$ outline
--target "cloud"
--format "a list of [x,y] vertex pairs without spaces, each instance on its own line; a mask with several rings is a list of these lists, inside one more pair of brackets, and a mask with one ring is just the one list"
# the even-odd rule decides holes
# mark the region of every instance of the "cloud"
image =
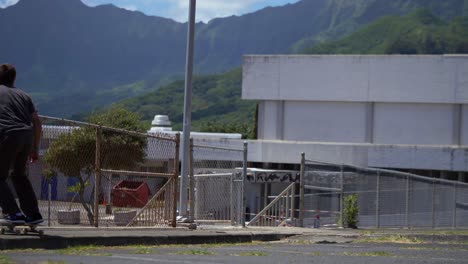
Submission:
[[0,8],[4,8],[11,5],[15,4],[20,0],[0,0]]
[[130,11],[134,11],[138,10],[137,6],[133,5],[125,5],[120,7]]
[[[197,9],[196,20],[206,22],[214,18],[220,17],[224,17],[232,15],[239,15],[250,12],[253,12],[252,7],[261,4],[268,5],[269,0],[243,0],[231,1],[209,0],[203,0],[201,1],[197,1]],[[189,0],[177,0],[177,4],[173,6],[169,12],[170,16],[179,21],[186,21],[188,14]]]
[[[188,20],[188,11],[190,0],[81,0],[86,4],[93,6],[108,3],[112,3],[117,6],[131,10],[139,10],[146,14],[159,16],[173,19],[177,21],[184,22]],[[231,15],[240,15],[254,11],[262,7],[270,5],[279,5],[291,2],[296,2],[299,0],[216,0],[197,0],[197,9],[196,20],[207,22],[213,18],[230,16]]]

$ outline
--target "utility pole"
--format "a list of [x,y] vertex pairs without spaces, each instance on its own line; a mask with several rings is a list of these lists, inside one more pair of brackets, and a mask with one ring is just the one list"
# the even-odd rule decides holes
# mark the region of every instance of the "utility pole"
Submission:
[[183,123],[182,159],[181,170],[180,187],[179,216],[187,217],[187,186],[189,170],[189,160],[190,138],[191,120],[192,86],[193,64],[195,20],[196,6],[196,0],[190,0],[188,26],[187,41],[186,62],[185,85],[184,110]]

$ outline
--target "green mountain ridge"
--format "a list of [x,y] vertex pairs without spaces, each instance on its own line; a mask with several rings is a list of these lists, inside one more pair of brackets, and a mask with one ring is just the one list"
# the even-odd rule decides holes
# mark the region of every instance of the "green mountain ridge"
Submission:
[[[407,46],[401,45],[401,40],[407,40],[413,48],[404,54],[437,54],[459,48],[461,53],[468,53],[468,17],[456,18],[449,22],[443,21],[426,10],[418,10],[404,17],[396,16],[383,17],[343,39],[309,48],[305,53],[320,54],[378,54],[401,53],[398,49],[402,48],[405,52]],[[194,130],[201,131],[212,131],[241,132],[245,135],[253,136],[256,102],[241,99],[242,74],[240,68],[221,74],[196,77],[194,81],[193,118]],[[167,114],[175,124],[176,129],[181,129],[183,103],[184,81],[177,81],[152,93],[122,101],[118,104],[130,110],[139,113],[148,124],[155,114]],[[441,50],[437,47],[445,47]]]
[[402,17],[388,16],[366,26],[349,36],[337,41],[321,44],[305,49],[304,54],[437,54],[468,53],[468,17],[458,17],[448,23],[431,14],[428,10],[424,9],[413,12],[409,16]]
[[[0,11],[0,35],[9,37],[1,45],[0,61],[14,63],[18,68],[18,86],[32,94],[42,114],[64,116],[90,111],[96,107],[102,107],[116,101],[146,93],[183,76],[185,61],[186,33],[186,23],[179,23],[169,19],[149,16],[108,5],[88,7],[79,0],[21,0],[16,4]],[[200,74],[220,73],[241,65],[242,54],[283,54],[301,50],[305,47],[328,40],[338,39],[381,16],[406,14],[417,7],[426,7],[439,16],[448,19],[465,14],[468,7],[467,0],[304,0],[279,7],[270,7],[245,15],[214,19],[206,23],[198,23],[196,27],[195,62],[195,73]]]

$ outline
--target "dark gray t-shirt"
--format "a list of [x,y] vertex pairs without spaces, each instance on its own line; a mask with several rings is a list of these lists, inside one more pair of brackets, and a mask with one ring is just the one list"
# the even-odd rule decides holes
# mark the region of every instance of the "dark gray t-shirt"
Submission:
[[9,133],[17,131],[32,130],[32,114],[37,111],[30,97],[26,93],[21,90],[16,88],[11,88],[0,84],[0,135]]

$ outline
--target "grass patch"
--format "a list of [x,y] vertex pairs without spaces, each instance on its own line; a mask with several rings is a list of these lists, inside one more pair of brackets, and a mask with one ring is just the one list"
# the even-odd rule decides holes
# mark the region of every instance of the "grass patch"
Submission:
[[84,246],[75,246],[62,249],[55,251],[56,253],[64,255],[76,255],[95,256],[111,256],[111,254],[109,253],[102,253],[98,252],[104,247],[100,246],[91,245],[88,245]]
[[436,251],[447,250],[451,250],[453,249],[448,249],[433,247],[405,247],[402,249],[413,250],[419,250],[417,251],[424,250]]
[[153,253],[153,250],[149,248],[139,248],[137,249],[132,253],[137,254],[149,254]]
[[428,231],[423,231],[417,232],[416,230],[416,233],[424,235],[468,235],[468,230],[432,230]]
[[259,241],[254,241],[254,242],[236,243],[222,243],[210,244],[206,244],[192,245],[195,246],[203,248],[216,248],[221,247],[240,246],[253,246],[264,245],[267,243]]
[[47,260],[49,261],[43,261],[37,263],[39,264],[64,264],[67,262],[63,261],[57,261]]
[[369,237],[360,238],[354,242],[359,243],[392,243],[411,244],[422,244],[423,242],[422,240],[415,238],[408,237],[400,235],[392,235],[390,236]]
[[6,256],[0,255],[0,264],[12,264],[14,263],[11,259],[10,257]]
[[443,242],[439,242],[436,244],[449,245],[468,245],[468,241],[447,241]]
[[374,234],[378,232],[378,230],[364,230],[358,229],[360,230],[357,230],[359,234],[364,235],[369,235]]
[[377,234],[384,235],[392,232],[396,232],[396,233],[400,232],[404,233],[407,232],[414,234],[427,235],[468,235],[468,230],[465,229],[461,230],[428,230],[408,229],[404,229],[400,231],[399,230],[377,229],[369,229],[365,230],[356,230],[362,235],[372,235]]
[[297,245],[305,245],[316,244],[310,240],[303,239],[299,239],[297,240],[292,240],[291,239],[290,244]]
[[366,257],[389,257],[394,255],[384,251],[374,251],[372,252],[344,252],[343,254],[346,256]]
[[204,250],[200,250],[194,249],[192,250],[188,250],[175,252],[174,254],[179,255],[214,255],[214,253],[209,251]]
[[269,256],[265,253],[260,251],[249,251],[247,252],[243,252],[231,255],[233,256],[237,256],[252,257],[258,257]]

